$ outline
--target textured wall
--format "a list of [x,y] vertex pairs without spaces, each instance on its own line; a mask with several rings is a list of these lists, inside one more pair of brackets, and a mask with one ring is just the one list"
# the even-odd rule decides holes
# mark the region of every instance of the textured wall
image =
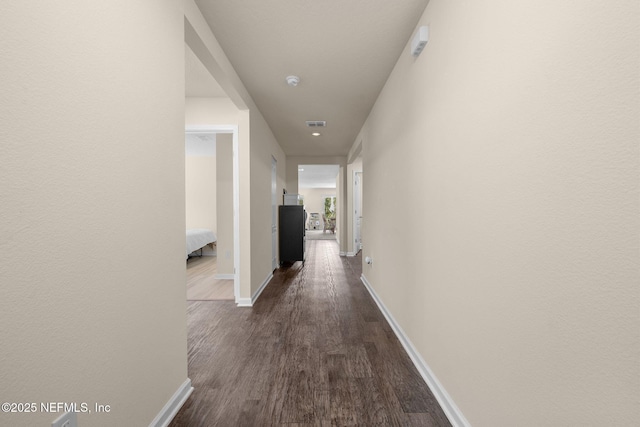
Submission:
[[640,417],[639,202],[639,7],[636,1],[599,2],[595,1],[477,2],[431,0],[419,24],[430,26],[430,41],[418,59],[403,51],[363,130],[365,235],[364,255],[373,257],[374,264],[363,268],[368,279],[472,426],[635,425]]
[[[277,160],[276,192],[278,205],[282,204],[281,197],[285,181],[286,157],[261,114],[256,108],[251,113],[251,153],[250,157],[251,175],[251,269],[251,297],[255,294],[264,281],[272,272],[272,237],[271,230],[272,220],[271,213],[272,203],[271,180],[272,157]],[[276,235],[276,257],[278,253],[278,240]]]
[[[183,13],[181,4],[173,1],[69,1],[63,2],[2,2],[0,17],[0,224],[0,291],[0,395],[3,402],[82,402],[111,405],[110,414],[79,414],[80,426],[148,425],[187,377],[184,242],[184,64]],[[59,414],[0,414],[0,424],[16,426],[49,425]]]
[[216,159],[217,165],[216,169],[217,199],[216,207],[217,213],[217,274],[233,274],[234,264],[233,215],[233,173],[232,134],[218,134],[216,145]]

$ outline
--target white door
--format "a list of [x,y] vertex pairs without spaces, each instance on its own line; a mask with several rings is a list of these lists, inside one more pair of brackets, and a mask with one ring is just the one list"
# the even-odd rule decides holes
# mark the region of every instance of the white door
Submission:
[[354,211],[353,215],[354,221],[354,249],[356,252],[362,249],[361,230],[362,212],[362,172],[355,172],[354,177]]
[[271,226],[272,238],[272,270],[276,270],[277,266],[277,227],[276,223],[277,219],[277,163],[276,159],[272,157],[271,185],[272,201],[272,222]]

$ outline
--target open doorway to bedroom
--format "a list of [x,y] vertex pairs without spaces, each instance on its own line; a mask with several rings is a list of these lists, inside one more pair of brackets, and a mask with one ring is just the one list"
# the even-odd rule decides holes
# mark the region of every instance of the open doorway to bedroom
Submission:
[[193,301],[212,300],[237,300],[237,282],[235,272],[235,223],[234,206],[235,198],[233,146],[236,134],[233,129],[209,127],[210,128],[187,128],[185,135],[185,208],[187,256],[187,300]]
[[239,257],[239,178],[237,109],[225,92],[189,45],[185,42],[185,224],[187,232],[187,257],[192,256],[187,262],[187,300],[206,300],[229,299],[238,303],[240,298]]

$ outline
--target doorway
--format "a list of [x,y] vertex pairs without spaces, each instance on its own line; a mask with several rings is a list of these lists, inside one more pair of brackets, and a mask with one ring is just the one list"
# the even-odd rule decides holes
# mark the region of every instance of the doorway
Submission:
[[357,254],[362,248],[361,230],[362,214],[362,171],[354,171],[353,190],[354,198],[353,202],[354,238],[354,252]]
[[272,254],[272,271],[275,271],[277,267],[277,208],[277,161],[272,155],[271,170],[271,219],[272,217],[271,226]]
[[338,177],[340,170],[340,166],[335,164],[299,164],[298,169],[298,192],[303,202],[307,217],[305,224],[307,240],[337,240],[337,220],[339,211],[342,207],[337,203],[338,197]]
[[[231,140],[232,185],[232,233],[233,247],[232,251],[233,259],[233,272],[225,277],[220,278],[233,279],[233,293],[235,302],[238,303],[240,296],[240,280],[239,276],[240,268],[239,243],[239,170],[238,147],[238,126],[234,125],[214,125],[210,126],[188,126],[185,130],[185,135],[220,134],[231,134]],[[221,256],[227,256],[226,252]],[[218,233],[223,230],[216,230]]]

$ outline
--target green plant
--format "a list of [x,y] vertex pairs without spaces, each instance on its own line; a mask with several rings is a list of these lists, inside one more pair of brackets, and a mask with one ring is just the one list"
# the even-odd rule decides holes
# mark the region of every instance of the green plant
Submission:
[[336,201],[336,197],[325,197],[324,202],[324,212],[325,216],[327,219],[331,219],[335,218]]

